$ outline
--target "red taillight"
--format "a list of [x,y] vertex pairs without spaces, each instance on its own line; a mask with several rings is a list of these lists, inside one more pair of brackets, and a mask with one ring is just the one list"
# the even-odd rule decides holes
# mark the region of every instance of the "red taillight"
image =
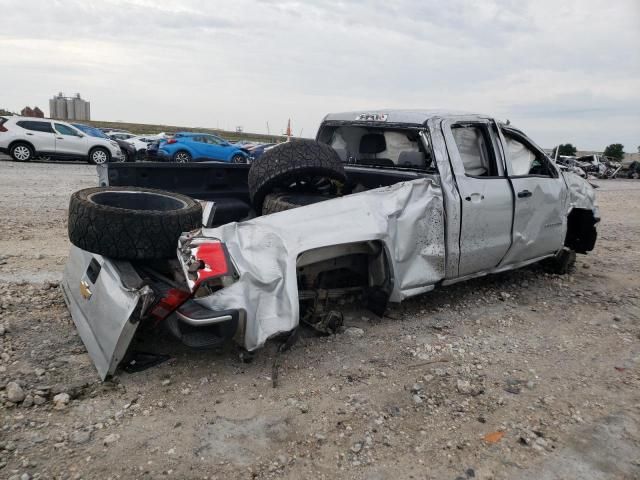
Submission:
[[0,119],[0,132],[5,132],[9,131],[4,127],[4,123],[7,121],[4,119]]
[[229,271],[226,252],[222,243],[216,242],[214,243],[203,243],[197,246],[193,252],[199,267],[196,271],[197,277],[196,286],[209,279],[227,275]]
[[166,141],[167,144],[172,144],[177,143],[177,140],[172,138]]
[[235,282],[237,274],[225,245],[217,239],[201,237],[194,238],[187,234],[179,239],[179,258],[189,289],[193,292],[197,292],[202,286],[212,292],[220,288],[224,288]]
[[166,293],[150,310],[150,316],[154,317],[158,321],[163,320],[166,318],[189,299],[191,294],[182,290],[171,288]]

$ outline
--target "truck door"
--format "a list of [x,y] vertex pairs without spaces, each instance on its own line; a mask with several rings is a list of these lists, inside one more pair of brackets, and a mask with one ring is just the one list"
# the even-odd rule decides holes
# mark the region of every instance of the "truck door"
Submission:
[[508,180],[505,175],[503,159],[490,121],[459,122],[446,120],[441,124],[461,203],[459,277],[493,269],[500,263],[510,247],[513,212],[513,194]]
[[507,172],[512,183],[515,194],[515,204],[512,246],[500,265],[504,266],[538,258],[556,252],[563,246],[566,229],[566,217],[563,212],[566,190],[564,183],[556,168],[547,156],[529,139],[519,131],[506,127],[501,127],[501,141],[505,150]]

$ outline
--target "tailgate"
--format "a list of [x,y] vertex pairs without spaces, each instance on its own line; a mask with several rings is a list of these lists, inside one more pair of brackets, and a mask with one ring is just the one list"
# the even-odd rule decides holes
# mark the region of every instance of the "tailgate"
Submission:
[[123,358],[138,327],[140,312],[144,305],[149,303],[153,296],[152,290],[144,284],[129,262],[114,261],[72,246],[66,266],[61,284],[65,300],[77,329],[102,380],[113,373]]

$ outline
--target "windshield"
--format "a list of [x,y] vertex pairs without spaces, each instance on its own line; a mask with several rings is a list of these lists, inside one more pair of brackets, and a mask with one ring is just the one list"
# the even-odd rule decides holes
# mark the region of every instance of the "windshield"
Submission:
[[105,133],[100,130],[96,128],[81,124],[72,124],[74,127],[86,134],[94,137],[103,138],[108,138],[108,137]]
[[431,156],[430,149],[423,144],[419,130],[413,129],[374,127],[355,125],[342,125],[340,126],[325,126],[319,133],[318,140],[331,146],[338,154],[343,162],[367,166],[380,166],[392,168],[425,169],[431,167]]

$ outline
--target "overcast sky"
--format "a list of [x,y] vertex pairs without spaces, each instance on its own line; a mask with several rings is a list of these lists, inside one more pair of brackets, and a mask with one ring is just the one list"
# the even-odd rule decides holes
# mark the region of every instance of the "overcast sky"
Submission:
[[55,92],[80,93],[91,102],[92,119],[228,128],[240,125],[252,132],[281,132],[290,116],[295,135],[313,136],[324,114],[334,111],[385,108],[436,108],[481,112],[508,119],[544,147],[570,142],[582,149],[601,149],[609,143],[624,143],[626,152],[635,152],[640,142],[640,0],[497,0],[475,1],[453,0],[318,0],[314,1],[184,0],[1,0],[0,5],[0,107],[16,110],[37,104],[49,115],[48,100]]

